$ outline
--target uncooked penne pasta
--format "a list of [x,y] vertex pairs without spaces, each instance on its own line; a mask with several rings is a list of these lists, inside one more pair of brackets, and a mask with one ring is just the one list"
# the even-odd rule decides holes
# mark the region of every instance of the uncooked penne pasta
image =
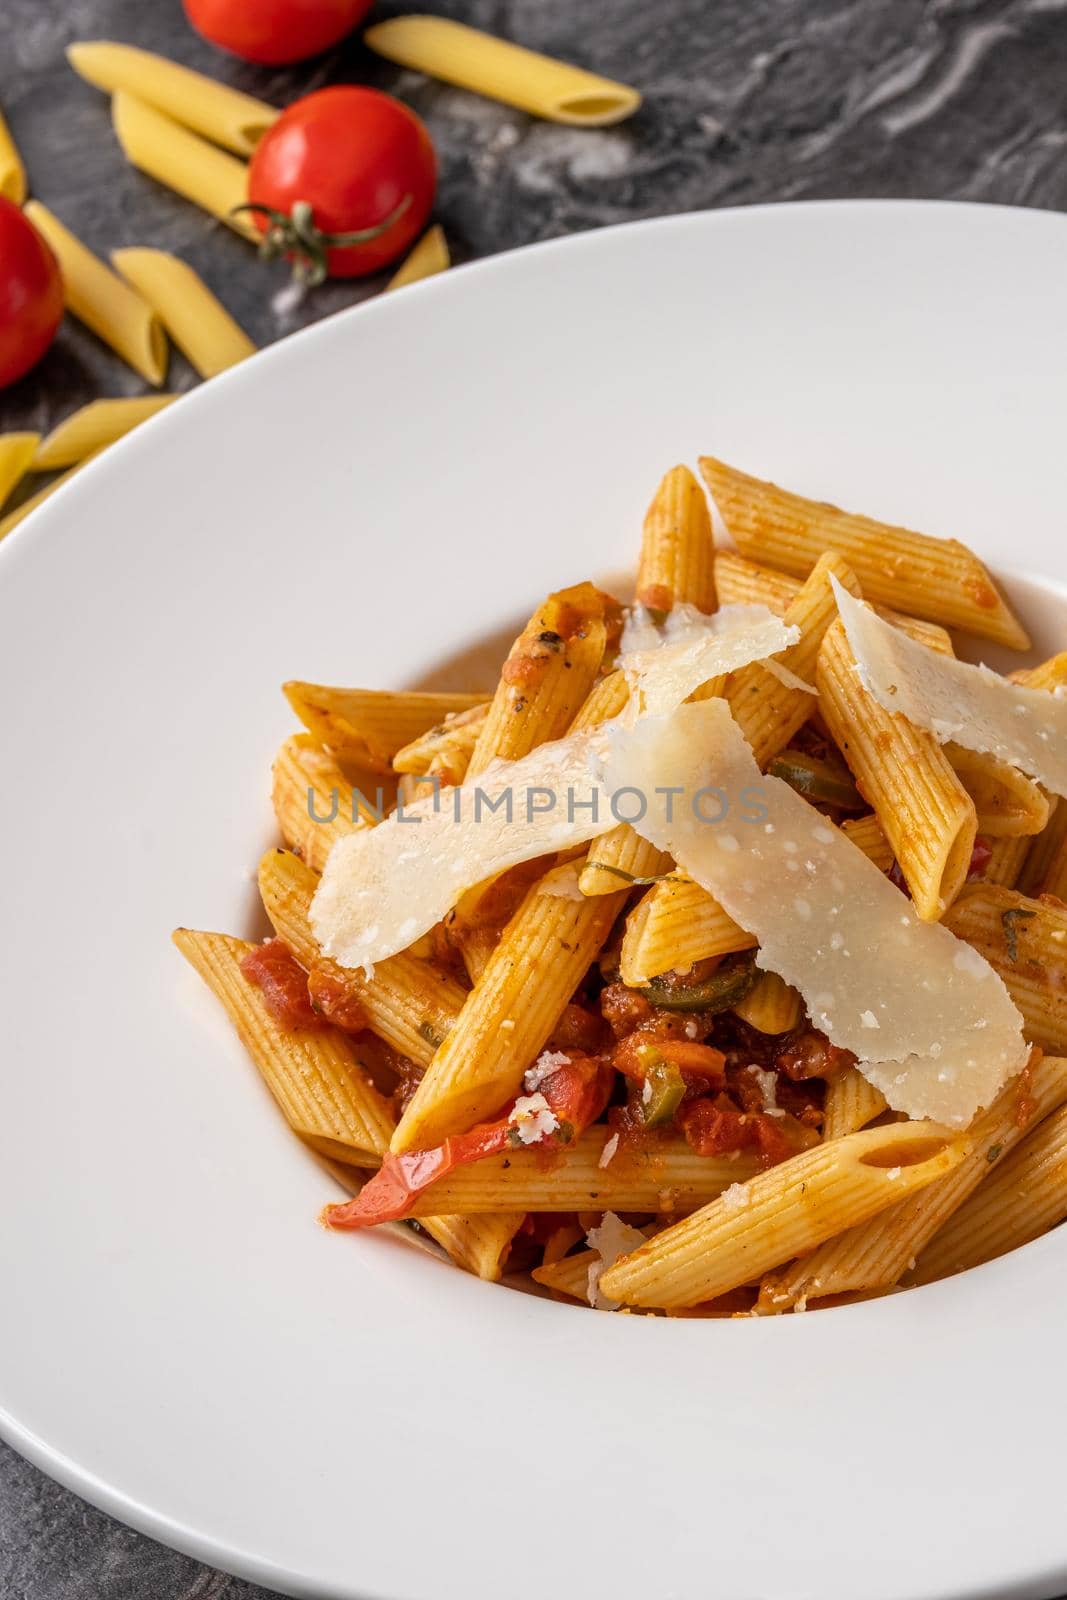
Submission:
[[853,568],[867,598],[943,625],[956,627],[1016,649],[1028,649],[1030,640],[977,557],[959,541],[939,539],[845,512],[833,506],[801,497],[741,472],[714,458],[702,457],[699,466],[727,529],[742,553],[803,577],[827,548],[839,552]]
[[273,106],[161,56],[124,44],[104,40],[77,42],[67,47],[67,58],[74,70],[85,80],[108,93],[127,91],[177,122],[241,156],[250,156],[265,131],[274,124],[281,113]]
[[599,1286],[606,1296],[630,1305],[671,1308],[693,1306],[753,1281],[773,1266],[880,1212],[953,1171],[963,1158],[966,1146],[932,1123],[917,1121],[857,1132],[828,1144],[823,1143],[725,1191],[720,1197],[617,1262],[602,1275]]
[[392,1147],[397,1151],[425,1148],[492,1115],[520,1088],[524,1073],[541,1050],[557,1020],[606,938],[626,892],[584,900],[556,894],[562,873],[574,877],[571,864],[553,869],[531,888],[505,930],[466,1001],[455,1026],[434,1057],[401,1120]]
[[33,456],[32,467],[34,471],[52,471],[75,465],[126,434],[141,423],[173,403],[180,396],[168,394],[96,400],[80,408],[64,419],[39,443]]
[[696,962],[715,956],[753,948],[758,941],[730,917],[700,885],[678,871],[651,888],[629,915],[621,949],[620,974],[623,983],[637,988],[660,974],[677,969],[685,971]]
[[[920,1194],[904,1199],[882,1216],[842,1231],[768,1280],[761,1289],[760,1307],[768,1312],[781,1311],[813,1299],[861,1290],[884,1289],[897,1284],[933,1237],[989,1174],[994,1163],[1018,1144],[1026,1131],[1067,1100],[1067,1060],[1049,1056],[1039,1061],[1031,1072],[1008,1083],[988,1110],[981,1112],[956,1142],[963,1155],[954,1169]],[[890,1125],[882,1132],[897,1133],[917,1125],[905,1122]]]
[[0,541],[50,497],[77,472],[100,452],[94,453],[42,487],[0,519]]
[[1026,1039],[1050,1051],[1067,1051],[1067,907],[1055,900],[1032,899],[1009,888],[977,882],[966,887],[943,921],[950,930],[973,946],[998,972],[1023,1017]]
[[[437,748],[435,736],[444,736],[448,718],[485,707],[488,695],[381,691],[325,686],[293,680],[282,685],[287,700],[310,733],[338,756],[359,762],[372,770],[426,773]],[[425,740],[427,744],[425,762],[418,757],[395,764],[395,757]]]
[[800,994],[775,973],[763,973],[746,997],[731,1007],[735,1014],[757,1031],[770,1035],[784,1034],[794,1028],[804,1016],[804,1006]]
[[975,803],[979,833],[996,839],[1035,835],[1041,832],[1049,818],[1049,801],[1038,785],[1006,762],[986,753],[971,751],[950,741],[944,746],[945,754],[961,782]]
[[385,292],[401,288],[447,270],[451,264],[447,242],[442,227],[436,223],[426,231],[385,286]]
[[0,195],[21,207],[28,193],[25,169],[6,120],[0,111]]
[[850,1067],[827,1083],[824,1104],[822,1135],[824,1141],[840,1138],[866,1126],[886,1110],[886,1101],[880,1092],[854,1067]]
[[752,1156],[712,1157],[698,1155],[679,1137],[651,1151],[619,1151],[601,1166],[608,1140],[608,1128],[592,1127],[549,1160],[537,1148],[516,1149],[457,1168],[419,1195],[411,1214],[427,1217],[456,1209],[468,1214],[499,1211],[504,1204],[531,1212],[566,1212],[598,1210],[684,1215],[713,1198],[732,1184],[752,1177],[757,1167]]
[[1067,1218],[1067,1105],[1053,1112],[1006,1157],[998,1158],[990,1174],[931,1240],[904,1281],[908,1287],[929,1282],[970,1268],[1026,1244]]
[[257,347],[188,264],[166,251],[141,248],[126,248],[111,252],[112,264],[159,316],[169,335],[201,378],[209,379],[254,354]]
[[296,1029],[284,1025],[272,1015],[258,986],[242,972],[240,962],[257,947],[222,934],[180,929],[173,935],[175,944],[213,990],[226,1009],[248,1051],[291,1127],[325,1153],[347,1152],[347,1158],[379,1158],[387,1148],[393,1124],[392,1109],[357,1063],[351,1040],[334,1028]]
[[368,28],[363,36],[365,44],[389,60],[543,118],[572,125],[595,127],[616,123],[633,114],[642,101],[635,90],[449,19],[423,14],[391,18]]
[[272,801],[282,836],[289,849],[296,851],[313,870],[321,872],[333,843],[357,827],[371,825],[380,819],[372,809],[377,793],[367,795],[348,780],[340,766],[307,735],[295,735],[284,742],[275,759],[272,775]]
[[52,249],[61,267],[66,307],[148,382],[157,386],[162,383],[167,369],[168,345],[161,322],[144,299],[94,255],[38,201],[30,201],[24,211]]
[[12,432],[0,435],[0,510],[27,471],[31,470],[39,447],[40,435],[32,432]]
[[655,612],[666,613],[676,604],[687,603],[706,613],[715,610],[715,596],[711,521],[705,494],[689,468],[681,464],[669,470],[659,484],[645,517],[637,576],[636,593],[637,601]]
[[1067,651],[1063,651],[1032,668],[1019,670],[1010,675],[1011,680],[1029,687],[1052,691],[1067,686]]
[[459,984],[437,967],[404,951],[375,965],[372,977],[368,978],[364,970],[343,968],[322,956],[309,923],[309,908],[319,877],[305,862],[286,850],[271,849],[261,859],[258,878],[263,905],[275,931],[304,967],[319,966],[358,1004],[366,1016],[368,1028],[407,1058],[426,1067],[454,1024],[467,996]]
[[976,809],[934,736],[898,715],[886,712],[861,685],[841,619],[829,626],[820,649],[816,676],[823,715],[865,798],[872,804],[907,883],[917,912],[925,920],[937,920],[950,905],[967,877],[977,830]]
[[260,234],[245,213],[235,211],[247,203],[247,169],[244,163],[213,145],[128,92],[118,90],[112,99],[112,119],[115,132],[126,159],[142,172],[198,206],[252,242],[258,242]]
[[589,582],[553,594],[538,608],[512,646],[468,768],[468,777],[477,777],[493,759],[517,760],[541,743],[564,735],[597,677],[606,644],[603,596]]

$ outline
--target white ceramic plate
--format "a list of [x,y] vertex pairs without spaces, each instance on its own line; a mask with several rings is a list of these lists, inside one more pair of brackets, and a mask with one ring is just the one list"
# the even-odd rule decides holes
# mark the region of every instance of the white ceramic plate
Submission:
[[313,328],[206,387],[111,451],[18,531],[0,551],[0,619],[3,1057],[0,1090],[0,1404],[5,1438],[55,1476],[119,1517],[199,1557],[292,1593],[399,1600],[543,1600],[550,1594],[845,1600],[1053,1594],[1067,1579],[1062,1474],[1067,1231],[957,1280],[894,1299],[792,1319],[715,1323],[602,1316],[489,1287],[385,1238],[328,1236],[314,1221],[332,1183],[287,1133],[214,1001],[168,943],[174,923],[245,932],[255,927],[254,863],[271,835],[267,765],[292,721],[276,687],[286,677],[385,685],[409,683],[479,635],[521,618],[550,587],[632,565],[643,508],[662,469],[706,449],[802,490],[969,542],[1004,570],[1064,576],[1067,222],[1051,214],[935,205],[852,203],[722,212],[608,230],[466,268]]

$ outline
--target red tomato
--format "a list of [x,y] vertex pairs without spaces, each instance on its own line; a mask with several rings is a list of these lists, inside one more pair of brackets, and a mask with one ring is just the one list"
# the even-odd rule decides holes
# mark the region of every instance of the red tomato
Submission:
[[187,17],[197,31],[214,44],[246,60],[269,65],[292,63],[316,54],[332,46],[353,29],[369,9],[372,0],[183,0]]
[[300,274],[317,283],[325,276],[356,277],[378,271],[406,250],[424,227],[432,204],[436,180],[436,158],[428,132],[419,118],[398,100],[371,89],[339,85],[315,92],[292,104],[262,138],[250,163],[248,193],[255,221],[265,236],[266,254],[292,257]]
[[49,246],[15,204],[0,195],[0,388],[8,386],[34,366],[50,345],[64,312],[63,286],[59,266]]

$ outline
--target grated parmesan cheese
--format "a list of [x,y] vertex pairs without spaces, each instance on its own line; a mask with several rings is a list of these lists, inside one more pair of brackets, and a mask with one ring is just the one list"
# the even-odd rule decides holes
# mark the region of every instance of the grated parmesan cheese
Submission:
[[599,1278],[622,1257],[630,1253],[646,1242],[645,1233],[622,1222],[616,1214],[611,1211],[604,1213],[600,1225],[587,1233],[586,1243],[597,1255],[598,1259],[591,1263],[588,1272],[587,1297],[591,1305],[598,1309],[615,1310],[620,1303],[600,1294]]
[[561,1067],[570,1064],[571,1058],[564,1052],[545,1050],[525,1073],[524,1087],[529,1095],[538,1091],[546,1078],[550,1076]]
[[618,1149],[619,1143],[619,1134],[615,1133],[606,1141],[598,1161],[598,1168],[605,1169],[609,1166]]
[[538,1143],[559,1129],[559,1122],[542,1093],[537,1093],[518,1098],[508,1118],[508,1128],[515,1131],[521,1143],[527,1146]]

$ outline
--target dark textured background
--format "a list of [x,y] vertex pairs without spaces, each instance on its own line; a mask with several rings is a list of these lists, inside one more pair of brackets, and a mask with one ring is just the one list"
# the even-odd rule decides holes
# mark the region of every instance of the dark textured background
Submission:
[[[130,243],[173,249],[192,263],[260,344],[378,290],[380,281],[326,287],[289,314],[272,305],[282,269],[259,264],[242,241],[124,165],[111,132],[106,98],[78,80],[64,62],[63,47],[74,39],[111,38],[155,49],[278,103],[325,82],[353,80],[393,89],[427,119],[442,162],[437,209],[457,261],[610,222],[704,207],[816,197],[922,195],[1067,209],[1067,0],[615,0],[454,0],[378,5],[375,16],[416,8],[446,13],[634,84],[646,95],[640,115],[614,130],[575,130],[547,124],[391,67],[352,42],[325,58],[286,72],[252,68],[219,55],[187,29],[178,0],[0,0],[0,99],[28,165],[32,190],[99,253]],[[7,1600],[251,1600],[267,1593],[173,1554],[86,1507],[0,1445],[0,1596]],[[44,429],[91,397],[140,392],[140,381],[88,333],[69,323],[38,371],[0,397],[0,426]],[[194,375],[174,356],[169,387],[188,388]]]

